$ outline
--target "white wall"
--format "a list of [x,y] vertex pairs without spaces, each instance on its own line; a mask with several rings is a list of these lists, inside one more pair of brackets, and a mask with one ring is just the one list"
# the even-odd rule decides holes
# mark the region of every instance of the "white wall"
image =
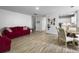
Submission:
[[30,15],[26,15],[18,13],[5,10],[1,9],[0,10],[0,28],[12,26],[27,26],[31,28],[32,28],[32,20]]
[[76,17],[77,21],[77,26],[79,29],[79,12],[78,10],[76,14],[78,15],[76,15],[77,19]]
[[71,17],[67,17],[69,18],[61,18],[59,19],[59,23],[70,23],[71,21]]

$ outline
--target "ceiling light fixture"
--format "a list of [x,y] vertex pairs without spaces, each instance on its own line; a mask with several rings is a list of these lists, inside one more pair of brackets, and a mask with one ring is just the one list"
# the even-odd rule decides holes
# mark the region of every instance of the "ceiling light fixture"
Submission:
[[37,10],[39,10],[39,7],[34,8]]

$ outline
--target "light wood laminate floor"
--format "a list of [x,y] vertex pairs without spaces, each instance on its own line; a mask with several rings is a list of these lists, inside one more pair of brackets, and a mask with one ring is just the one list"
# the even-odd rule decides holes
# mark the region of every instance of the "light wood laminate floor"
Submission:
[[11,50],[6,53],[66,53],[69,52],[67,53],[74,52],[78,52],[78,51],[71,49],[66,48],[58,45],[57,42],[57,36],[55,35],[47,34],[43,32],[35,32],[29,35],[24,36],[13,39],[12,40],[11,46]]

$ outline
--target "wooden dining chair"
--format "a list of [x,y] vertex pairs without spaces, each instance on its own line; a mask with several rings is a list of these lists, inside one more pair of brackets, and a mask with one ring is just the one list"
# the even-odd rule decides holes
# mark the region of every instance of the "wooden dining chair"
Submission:
[[58,28],[58,43],[61,44],[59,43],[64,44],[66,45],[64,46],[67,46],[66,37],[64,29],[60,28]]

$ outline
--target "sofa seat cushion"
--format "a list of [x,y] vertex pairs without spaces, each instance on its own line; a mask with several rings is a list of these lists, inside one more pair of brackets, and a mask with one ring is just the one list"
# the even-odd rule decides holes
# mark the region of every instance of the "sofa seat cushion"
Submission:
[[9,51],[11,47],[11,41],[8,37],[4,36],[3,35],[0,39],[0,53],[3,52]]
[[6,32],[2,34],[4,35],[11,39],[15,37],[16,34],[13,32]]

